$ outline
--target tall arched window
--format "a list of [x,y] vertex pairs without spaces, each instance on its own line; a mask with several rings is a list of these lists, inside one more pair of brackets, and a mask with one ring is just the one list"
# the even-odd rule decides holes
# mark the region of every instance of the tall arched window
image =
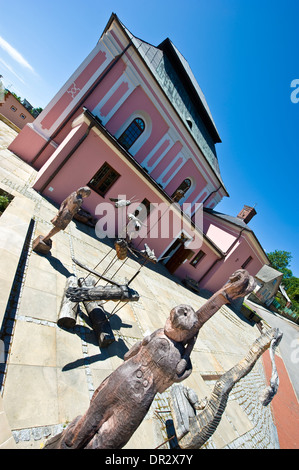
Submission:
[[119,143],[124,146],[127,150],[132,146],[142,133],[145,129],[145,125],[144,121],[140,118],[135,118],[127,128],[118,139]]
[[180,185],[172,195],[171,198],[176,202],[177,202],[182,199],[190,188],[192,183],[191,179],[190,178],[186,178]]

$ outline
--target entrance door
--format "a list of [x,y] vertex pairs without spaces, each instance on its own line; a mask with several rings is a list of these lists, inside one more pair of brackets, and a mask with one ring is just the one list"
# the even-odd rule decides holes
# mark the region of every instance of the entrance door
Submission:
[[[180,243],[181,246],[179,247],[166,263],[165,266],[172,275],[186,259],[190,259],[194,256],[194,251],[190,249],[185,248],[183,243]],[[177,239],[175,243],[179,241]]]

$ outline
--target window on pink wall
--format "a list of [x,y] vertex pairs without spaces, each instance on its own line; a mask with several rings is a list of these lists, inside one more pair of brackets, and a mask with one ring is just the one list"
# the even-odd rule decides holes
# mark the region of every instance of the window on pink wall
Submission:
[[105,195],[112,186],[120,176],[118,172],[113,169],[106,161],[89,182],[88,186],[99,194],[104,197]]
[[196,267],[201,260],[206,256],[206,252],[205,254],[202,250],[200,250],[191,261],[190,264],[194,267]]
[[186,178],[179,186],[174,192],[171,197],[175,202],[177,202],[183,198],[186,194],[189,189],[190,189],[192,182],[190,179],[191,178]]
[[120,144],[128,150],[136,141],[144,131],[145,129],[145,125],[144,121],[140,118],[135,118],[119,138],[118,140]]
[[252,256],[249,256],[242,265],[241,268],[244,269],[245,269],[252,260],[253,259]]

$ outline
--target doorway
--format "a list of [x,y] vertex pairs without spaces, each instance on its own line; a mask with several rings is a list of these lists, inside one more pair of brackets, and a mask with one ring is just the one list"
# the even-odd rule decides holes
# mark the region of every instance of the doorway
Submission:
[[192,258],[194,254],[193,250],[185,248],[185,243],[190,239],[182,233],[179,238],[177,238],[174,242],[163,255],[163,258],[167,258],[164,263],[169,272],[172,274],[183,264],[185,260]]

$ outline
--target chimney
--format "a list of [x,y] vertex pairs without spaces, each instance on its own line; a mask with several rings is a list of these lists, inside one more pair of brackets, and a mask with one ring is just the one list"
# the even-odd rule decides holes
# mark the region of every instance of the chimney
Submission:
[[247,224],[248,224],[251,219],[257,214],[256,210],[252,207],[245,205],[244,206],[242,210],[241,210],[237,216],[237,217],[241,219]]

